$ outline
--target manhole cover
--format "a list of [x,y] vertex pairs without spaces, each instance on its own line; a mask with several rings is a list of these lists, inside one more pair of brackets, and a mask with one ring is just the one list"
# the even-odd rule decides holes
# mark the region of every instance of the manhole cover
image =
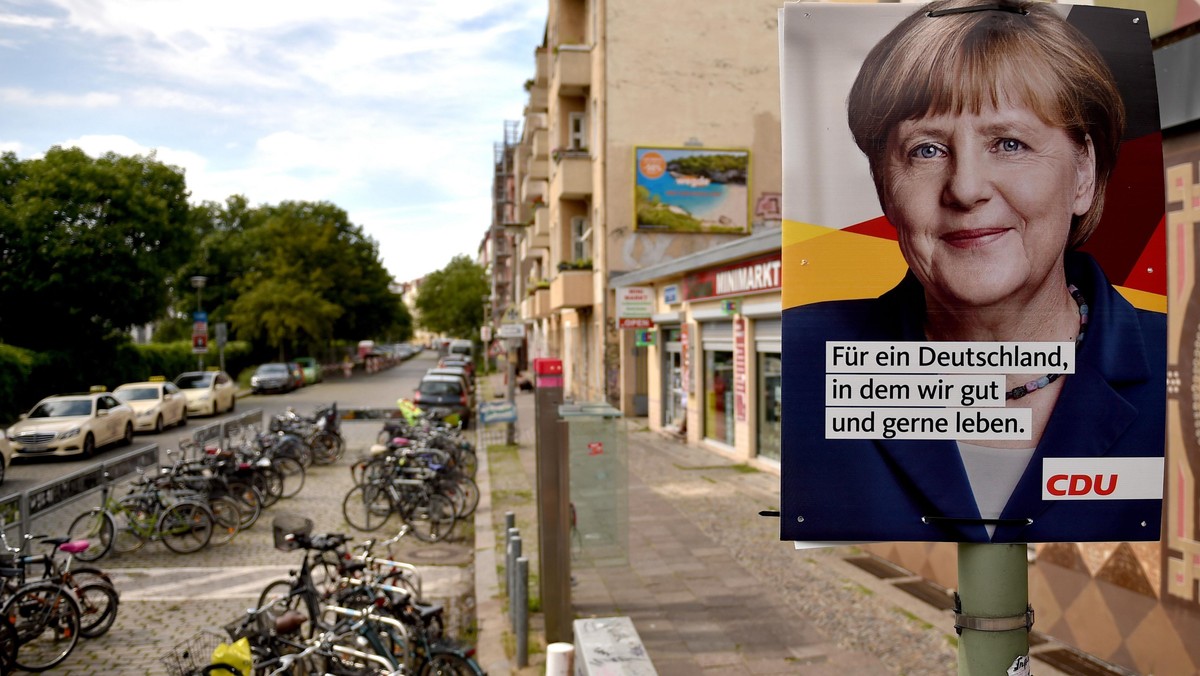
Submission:
[[427,561],[446,560],[455,558],[459,556],[459,552],[456,548],[432,546],[412,550],[410,554],[413,558]]

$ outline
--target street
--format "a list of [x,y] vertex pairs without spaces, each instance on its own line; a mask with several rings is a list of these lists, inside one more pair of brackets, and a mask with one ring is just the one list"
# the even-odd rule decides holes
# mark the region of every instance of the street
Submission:
[[[281,501],[264,512],[255,527],[240,534],[229,544],[209,547],[193,555],[177,555],[154,541],[133,554],[107,556],[96,563],[112,576],[121,594],[121,605],[115,625],[100,639],[82,639],[70,657],[53,672],[65,674],[164,674],[159,658],[179,642],[202,630],[218,632],[254,604],[267,582],[284,577],[299,566],[302,551],[283,553],[273,547],[271,520],[283,512],[312,518],[315,532],[346,532],[360,540],[367,536],[348,526],[341,513],[341,501],[353,483],[347,467],[372,443],[381,424],[377,421],[343,421],[343,432],[347,441],[347,455],[333,466],[310,466],[303,490],[295,497]],[[335,379],[285,395],[250,396],[238,401],[238,414],[260,406],[266,416],[292,405],[302,414],[335,400],[340,407],[393,407],[397,398],[410,395],[418,379],[436,361],[431,353],[424,353],[391,369],[372,375],[356,374],[351,380]],[[404,541],[396,557],[421,566],[427,596],[447,604],[447,617],[452,628],[472,621],[463,614],[473,582],[470,569],[472,550],[467,524],[459,524],[450,540],[428,545]],[[31,478],[53,476],[85,467],[85,462],[58,462],[14,467],[12,490],[44,480]],[[211,421],[205,418],[158,436],[138,436],[133,447],[148,440],[154,440],[169,449],[182,434]],[[401,524],[395,518],[373,537],[390,537]],[[93,502],[63,508],[74,514]],[[98,460],[125,450],[115,449],[99,453]]]

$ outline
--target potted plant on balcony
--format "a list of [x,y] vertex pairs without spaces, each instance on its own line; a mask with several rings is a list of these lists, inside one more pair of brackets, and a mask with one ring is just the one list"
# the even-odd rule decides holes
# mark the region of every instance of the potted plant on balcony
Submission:
[[562,261],[558,263],[558,271],[581,270],[593,270],[592,258],[583,258],[566,261]]
[[570,148],[559,148],[552,149],[551,154],[552,159],[555,163],[559,163],[563,157],[570,157],[585,158],[589,156],[587,147]]

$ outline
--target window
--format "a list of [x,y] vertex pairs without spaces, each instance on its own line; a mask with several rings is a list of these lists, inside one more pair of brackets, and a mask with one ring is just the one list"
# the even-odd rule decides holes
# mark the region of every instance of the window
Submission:
[[569,113],[568,124],[568,135],[569,133],[568,146],[569,150],[587,150],[587,121],[586,114],[582,112],[573,112]]
[[572,259],[577,261],[591,258],[591,230],[585,217],[579,216],[571,217],[571,245]]

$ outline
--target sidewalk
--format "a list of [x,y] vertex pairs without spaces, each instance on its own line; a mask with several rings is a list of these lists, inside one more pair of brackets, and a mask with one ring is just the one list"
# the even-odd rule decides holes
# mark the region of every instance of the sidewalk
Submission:
[[[956,672],[956,641],[951,614],[920,601],[850,562],[864,557],[852,547],[799,551],[778,539],[778,522],[757,513],[778,508],[778,476],[735,464],[716,452],[669,439],[646,429],[643,420],[631,419],[628,424],[628,565],[591,567],[583,559],[574,561],[573,607],[577,618],[630,616],[659,675],[705,674],[952,674]],[[477,522],[477,537],[501,539],[505,511],[514,511],[532,576],[537,572],[533,416],[533,394],[518,394],[519,449],[506,451],[493,447],[485,480],[491,524]],[[498,567],[484,560],[492,540],[476,539],[480,661],[491,675],[542,673],[544,660],[540,616],[532,613],[530,667],[517,671],[512,665],[512,639],[504,613],[506,605],[500,583],[489,579]],[[480,388],[482,393],[503,391],[502,376],[494,376]],[[530,580],[531,594],[536,594],[537,578]],[[502,578],[503,553],[496,558]]]

